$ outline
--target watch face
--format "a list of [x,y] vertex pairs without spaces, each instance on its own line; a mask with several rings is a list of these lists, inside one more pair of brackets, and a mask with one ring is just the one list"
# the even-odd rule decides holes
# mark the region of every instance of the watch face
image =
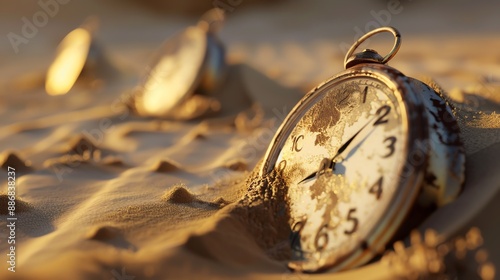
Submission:
[[375,232],[379,232],[387,222],[388,208],[399,202],[394,200],[401,188],[401,175],[407,155],[409,137],[408,122],[405,105],[391,87],[377,79],[366,76],[352,77],[332,80],[303,100],[288,117],[275,138],[274,145],[268,152],[264,164],[264,173],[274,169],[281,173],[288,188],[288,200],[290,212],[290,226],[292,230],[291,246],[294,253],[294,261],[290,263],[291,267],[298,270],[311,271],[331,267],[342,267],[349,258],[351,268],[354,262],[367,261],[366,254],[374,256],[373,247]]
[[191,94],[195,89],[199,82],[207,50],[207,45],[206,32],[198,27],[191,27],[169,39],[164,45],[160,53],[152,65],[141,85],[140,92],[136,100],[136,107],[139,113],[143,115],[154,116],[163,116],[168,115],[169,111]]

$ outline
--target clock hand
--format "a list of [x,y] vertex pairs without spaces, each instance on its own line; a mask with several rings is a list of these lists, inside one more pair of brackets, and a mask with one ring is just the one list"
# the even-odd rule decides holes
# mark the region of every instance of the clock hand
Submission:
[[298,183],[299,184],[300,184],[313,178],[317,176],[320,172],[325,170],[328,169],[333,169],[333,160],[332,160],[328,158],[323,158],[323,159],[320,163],[320,165],[317,172],[312,173]]
[[333,156],[332,161],[334,160],[344,152],[347,148],[353,141],[368,125],[372,123],[374,118],[368,122],[349,139],[339,148],[335,156]]
[[[359,139],[355,145],[351,145],[351,147],[350,148],[345,150],[341,153],[337,155],[337,157],[341,157],[342,160],[340,161],[344,161],[351,157],[352,155],[361,145],[371,134],[374,130],[372,129],[368,131],[366,131],[368,132],[363,134],[365,134],[363,138],[359,138]],[[335,158],[331,161],[335,163],[334,160]]]
[[[299,182],[298,185],[306,181],[315,177],[321,172],[327,169],[334,169],[335,165],[335,159],[344,153],[356,137],[362,133],[368,125],[373,123],[377,116],[374,117],[364,125],[352,136],[340,147],[335,155],[331,159],[325,158],[321,161],[318,171],[312,173]],[[370,135],[373,130],[370,130],[356,146],[357,147]]]

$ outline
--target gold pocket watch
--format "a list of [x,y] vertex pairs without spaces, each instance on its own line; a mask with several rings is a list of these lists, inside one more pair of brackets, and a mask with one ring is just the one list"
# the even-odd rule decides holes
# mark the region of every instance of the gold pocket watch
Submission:
[[[382,253],[393,241],[404,236],[435,208],[451,201],[460,193],[464,178],[464,167],[465,157],[457,123],[450,108],[439,91],[418,80],[408,77],[386,64],[398,52],[401,42],[400,32],[391,27],[382,27],[366,34],[353,45],[346,55],[344,64],[346,70],[319,85],[300,100],[281,125],[266,153],[260,172],[262,176],[275,170],[281,174],[288,190],[287,196],[292,234],[290,241],[294,259],[289,262],[289,267],[295,270],[311,272],[329,269],[336,271],[351,269],[366,263]],[[373,35],[382,32],[391,32],[395,39],[393,49],[385,58],[370,48],[353,55],[361,43]]]
[[79,27],[69,32],[59,44],[56,55],[47,72],[45,82],[45,90],[50,95],[63,95],[68,93],[75,85],[79,81],[86,81],[86,84],[91,85],[96,81],[103,80],[111,80],[119,75],[119,71],[113,64],[102,47],[94,38],[94,34],[98,28],[99,23],[98,19],[94,17],[90,17]]
[[194,94],[208,94],[214,91],[222,83],[225,72],[225,49],[216,35],[224,19],[224,13],[222,9],[214,8],[205,13],[197,25],[189,27],[165,41],[163,45],[153,60],[143,78],[134,97],[133,107],[138,114],[143,116],[164,117],[173,117],[176,108]]

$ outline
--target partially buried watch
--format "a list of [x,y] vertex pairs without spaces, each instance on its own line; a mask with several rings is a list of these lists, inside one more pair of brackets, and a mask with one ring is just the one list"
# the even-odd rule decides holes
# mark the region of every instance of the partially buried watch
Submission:
[[181,32],[166,40],[148,68],[135,93],[132,108],[141,116],[176,118],[177,108],[194,94],[208,94],[214,91],[222,83],[225,72],[225,49],[216,35],[224,19],[223,10],[215,8],[205,13],[197,25],[186,28]]
[[[336,271],[351,269],[366,263],[385,250],[390,243],[405,234],[435,208],[454,200],[460,192],[464,179],[464,167],[465,157],[458,126],[450,107],[440,93],[421,81],[408,77],[386,64],[397,52],[401,43],[400,33],[392,27],[382,27],[366,34],[357,41],[346,54],[344,71],[319,85],[300,100],[281,125],[267,151],[260,172],[262,176],[274,170],[280,173],[286,185],[292,235],[290,245],[293,252],[293,260],[289,262],[289,267],[295,270],[311,272],[329,269]],[[385,58],[370,48],[352,55],[363,41],[379,32],[391,32],[395,39],[393,49]]]

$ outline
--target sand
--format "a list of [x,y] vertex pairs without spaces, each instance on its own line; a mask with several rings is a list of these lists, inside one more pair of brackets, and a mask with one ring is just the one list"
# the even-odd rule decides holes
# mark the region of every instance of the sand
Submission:
[[[228,47],[229,76],[221,89],[215,93],[217,107],[208,99],[193,100],[198,111],[181,111],[179,119],[164,120],[137,116],[127,109],[125,96],[137,83],[148,58],[163,39],[195,19],[163,16],[133,4],[75,2],[61,7],[61,12],[14,56],[11,45],[1,45],[0,86],[0,227],[1,279],[268,279],[272,280],[315,279],[496,279],[500,273],[500,228],[495,217],[500,210],[500,163],[500,74],[497,32],[499,25],[494,14],[499,4],[461,2],[460,7],[446,3],[434,6],[426,2],[404,4],[403,13],[392,16],[391,24],[403,32],[403,46],[390,65],[415,78],[432,77],[442,86],[458,120],[466,150],[466,181],[463,192],[456,201],[434,212],[411,236],[397,243],[379,260],[354,270],[339,273],[303,274],[291,272],[287,267],[289,230],[283,184],[275,173],[260,179],[255,172],[279,124],[304,93],[321,81],[341,70],[343,53],[339,47],[342,42],[352,42],[356,25],[361,27],[373,18],[370,12],[383,10],[386,3],[339,6],[326,1],[290,2],[269,7],[240,5],[231,13],[221,36]],[[92,11],[103,17],[99,40],[120,75],[91,84],[80,82],[68,95],[50,96],[43,91],[43,77],[57,41]],[[7,166],[16,167],[16,273],[8,272],[7,215],[8,191]],[[25,8],[6,5],[1,34],[19,30],[20,17],[34,14],[39,8],[34,4]],[[386,48],[383,40],[374,40],[369,46],[378,49]]]

